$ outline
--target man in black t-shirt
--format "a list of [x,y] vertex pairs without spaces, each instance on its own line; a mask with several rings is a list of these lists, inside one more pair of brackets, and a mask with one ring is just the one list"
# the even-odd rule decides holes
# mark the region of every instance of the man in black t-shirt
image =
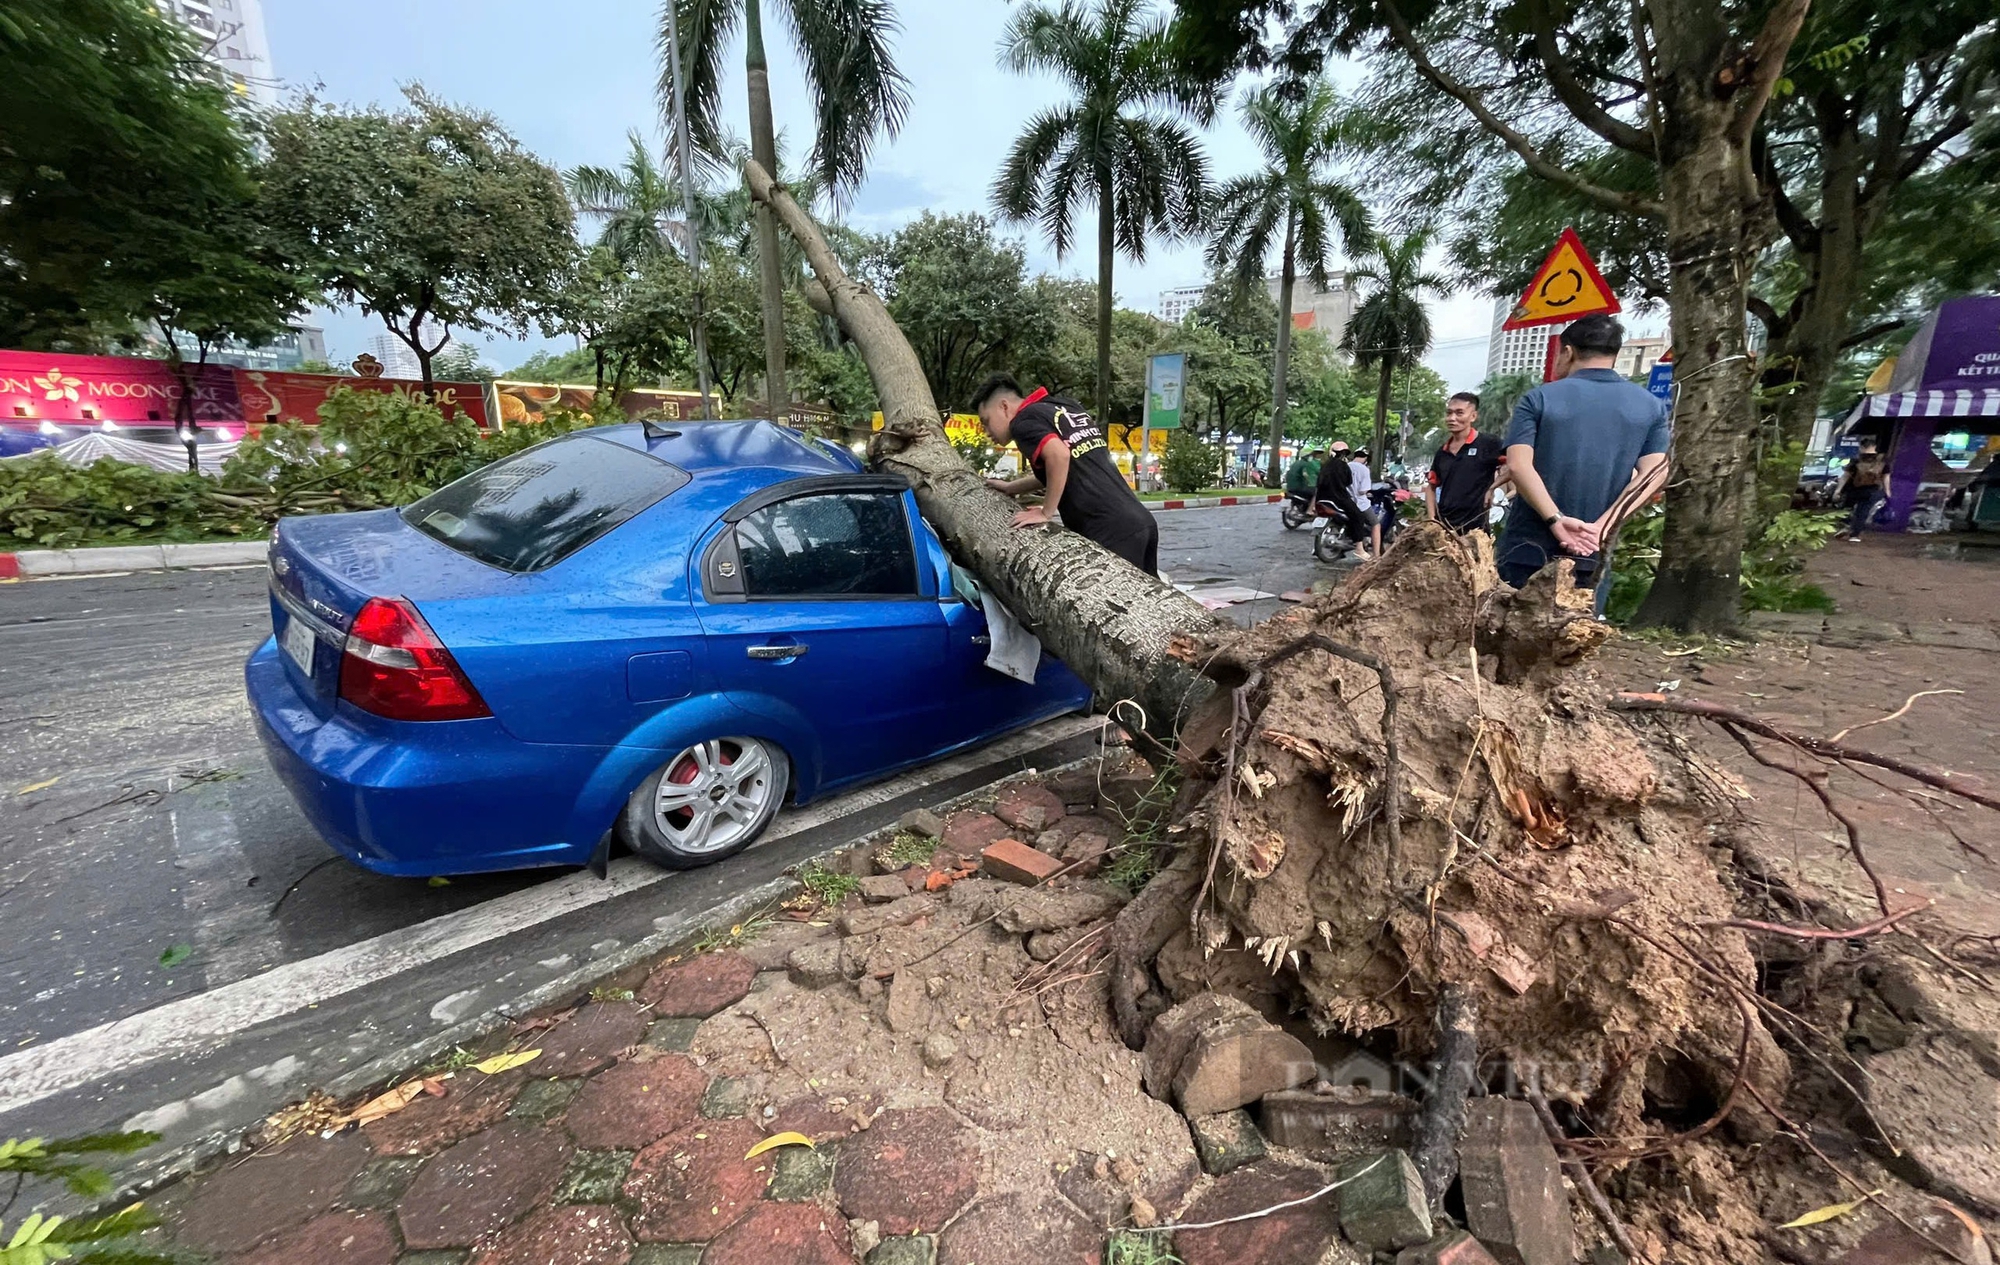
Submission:
[[1499,436],[1482,434],[1475,429],[1480,399],[1475,393],[1463,392],[1450,396],[1446,412],[1447,437],[1434,456],[1424,491],[1428,513],[1460,533],[1486,528],[1491,497],[1497,474],[1505,464],[1505,452]]
[[1064,526],[1091,540],[1149,574],[1157,574],[1158,529],[1153,514],[1132,494],[1111,458],[1103,432],[1095,420],[1073,400],[1052,397],[1042,388],[1024,397],[1016,380],[1007,374],[993,374],[978,386],[970,403],[997,447],[1013,442],[1032,474],[1015,480],[988,479],[988,486],[1011,496],[1043,487],[1043,505],[1020,510],[1012,521],[1017,528],[1047,523],[1058,513]]

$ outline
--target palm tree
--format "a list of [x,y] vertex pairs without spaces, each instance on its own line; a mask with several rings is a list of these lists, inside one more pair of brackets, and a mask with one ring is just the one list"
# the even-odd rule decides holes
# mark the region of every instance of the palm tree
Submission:
[[1293,328],[1292,299],[1299,264],[1321,290],[1330,286],[1329,257],[1337,234],[1341,248],[1349,253],[1371,237],[1369,213],[1356,192],[1327,173],[1327,167],[1352,145],[1356,120],[1341,104],[1331,82],[1322,75],[1304,86],[1303,94],[1269,87],[1246,94],[1242,106],[1243,125],[1264,153],[1264,170],[1230,180],[1215,193],[1211,222],[1214,235],[1208,254],[1212,267],[1233,269],[1239,285],[1262,284],[1264,264],[1281,226],[1283,235],[1278,320],[1272,376],[1272,410],[1268,475],[1272,487],[1283,477],[1281,451],[1287,415],[1287,379]]
[[1359,368],[1377,367],[1379,375],[1371,453],[1371,474],[1380,479],[1385,456],[1387,410],[1395,371],[1418,363],[1431,349],[1433,337],[1428,313],[1421,296],[1423,291],[1448,292],[1450,284],[1447,278],[1423,270],[1423,257],[1431,241],[1428,231],[1416,231],[1396,241],[1377,235],[1350,272],[1355,279],[1372,284],[1372,291],[1357,307],[1342,338],[1341,348],[1351,354]]
[[1032,3],[1013,16],[1001,38],[1001,64],[1017,73],[1046,69],[1064,80],[1075,99],[1036,115],[1017,139],[994,185],[995,207],[1010,220],[1038,219],[1060,258],[1075,244],[1074,216],[1081,207],[1095,203],[1098,214],[1097,354],[1095,407],[1102,418],[1109,407],[1114,254],[1142,261],[1150,234],[1187,235],[1199,229],[1205,202],[1208,166],[1197,141],[1178,116],[1185,111],[1204,119],[1214,106],[1206,89],[1187,83],[1171,54],[1167,20],[1153,15],[1146,0],[1064,0],[1059,9]]
[[[907,80],[895,66],[888,39],[899,27],[887,0],[769,0],[785,12],[814,99],[817,133],[810,167],[837,202],[859,188],[877,134],[896,135],[908,110]],[[696,147],[718,161],[726,158],[719,108],[724,50],[739,21],[744,29],[752,157],[776,178],[777,138],[772,112],[761,0],[665,0],[677,8],[689,136]],[[774,406],[786,399],[783,267],[776,225],[767,208],[759,204],[754,213],[759,258],[768,397]],[[659,44],[662,67],[658,93],[672,120],[673,73],[667,24],[663,16]]]
[[656,164],[638,131],[628,132],[629,152],[617,168],[587,165],[572,169],[564,178],[578,211],[601,218],[603,225],[598,244],[608,247],[624,265],[637,267],[668,255],[685,257],[690,235],[680,182]]

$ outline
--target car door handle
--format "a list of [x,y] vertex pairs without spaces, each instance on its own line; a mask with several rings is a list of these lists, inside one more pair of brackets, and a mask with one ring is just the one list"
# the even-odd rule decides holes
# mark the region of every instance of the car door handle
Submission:
[[760,660],[783,660],[803,656],[810,648],[805,643],[791,645],[762,645],[746,647],[747,657]]
[[969,638],[971,644],[975,646],[991,646],[991,636],[988,634],[975,634]]

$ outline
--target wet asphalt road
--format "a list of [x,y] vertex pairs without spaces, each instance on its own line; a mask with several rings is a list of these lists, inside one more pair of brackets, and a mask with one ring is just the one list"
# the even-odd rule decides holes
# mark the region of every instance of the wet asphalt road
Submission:
[[[331,857],[270,772],[254,736],[242,690],[241,663],[270,630],[263,568],[39,581],[0,585],[0,928],[0,1053],[53,1038],[545,881],[550,871],[455,879],[447,886],[375,876]],[[1340,573],[1311,559],[1309,531],[1285,532],[1275,506],[1175,511],[1160,515],[1162,567],[1178,582],[1237,582],[1276,593]],[[1225,611],[1240,622],[1266,617],[1282,605],[1268,600]]]

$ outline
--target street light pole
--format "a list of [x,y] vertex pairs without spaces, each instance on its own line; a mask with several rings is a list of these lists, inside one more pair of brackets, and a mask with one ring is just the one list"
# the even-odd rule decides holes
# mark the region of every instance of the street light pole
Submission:
[[713,419],[716,415],[712,404],[707,360],[704,305],[701,283],[701,240],[692,171],[691,146],[686,119],[684,73],[678,30],[677,8],[679,0],[667,0],[665,7],[668,20],[672,83],[672,104],[686,219],[689,229],[690,265],[693,283],[693,333],[698,386],[704,419]]

